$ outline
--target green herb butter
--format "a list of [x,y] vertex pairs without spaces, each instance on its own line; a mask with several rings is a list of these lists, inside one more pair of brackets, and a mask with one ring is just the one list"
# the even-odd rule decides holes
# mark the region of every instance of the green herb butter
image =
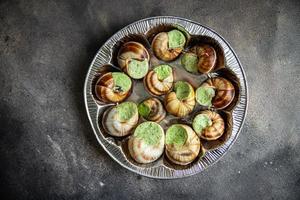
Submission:
[[197,134],[199,134],[203,131],[202,130],[212,125],[212,122],[210,118],[205,114],[198,114],[194,119],[192,124],[193,128]]
[[121,121],[126,121],[132,118],[138,111],[136,104],[132,102],[124,102],[116,106],[117,112],[118,112],[118,116]]
[[176,30],[169,31],[168,34],[168,41],[169,47],[170,49],[177,48],[183,48],[185,44],[186,40],[185,36],[184,35],[181,31],[174,29]]
[[149,64],[147,59],[143,60],[145,61],[134,60],[136,59],[131,59],[128,65],[128,70],[127,68],[128,75],[135,79],[140,79],[144,77],[147,73],[149,68]]
[[209,87],[199,87],[196,91],[196,99],[199,104],[203,106],[211,106],[212,104],[212,99],[215,95],[215,90],[213,88]]
[[163,136],[163,130],[160,125],[154,122],[143,122],[136,128],[134,132],[134,136],[143,140],[146,144],[151,145],[157,145]]
[[112,72],[112,75],[115,89],[123,92],[128,92],[126,91],[130,90],[131,86],[132,86],[132,82],[130,78],[125,74],[120,72]]
[[191,93],[193,88],[192,88],[190,84],[184,81],[179,81],[175,83],[174,88],[175,94],[176,92],[176,97],[180,100],[184,100],[184,99],[188,98]]
[[186,141],[188,136],[187,135],[187,131],[180,125],[176,124],[174,125],[173,125],[169,128],[168,129],[166,133],[166,144],[173,144],[179,146],[180,146],[184,145]]
[[170,75],[172,72],[172,68],[168,65],[160,65],[154,68],[154,72],[156,73],[159,80],[163,80],[170,76]]

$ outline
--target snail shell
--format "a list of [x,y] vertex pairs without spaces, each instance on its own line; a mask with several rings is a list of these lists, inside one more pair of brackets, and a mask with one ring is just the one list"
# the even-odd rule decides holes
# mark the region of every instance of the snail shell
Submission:
[[120,49],[118,53],[117,59],[119,65],[122,70],[123,71],[133,78],[128,72],[129,70],[128,71],[129,64],[132,60],[143,61],[147,60],[149,65],[150,56],[146,48],[140,43],[132,41],[131,41],[124,44],[123,45]]
[[173,163],[181,165],[186,165],[190,163],[198,156],[200,149],[201,146],[199,137],[196,134],[193,130],[193,129],[186,125],[181,124],[177,124],[175,125],[179,125],[186,130],[187,136],[187,138],[185,142],[182,146],[178,147],[176,145],[172,144],[166,144],[166,155]]
[[151,70],[146,76],[144,79],[144,84],[149,92],[154,95],[159,96],[168,93],[171,89],[173,85],[174,78],[173,75],[173,71],[170,76],[169,76],[163,80],[159,80],[157,74],[153,71],[155,70]]
[[99,77],[95,85],[95,93],[97,98],[101,101],[106,103],[113,102],[120,102],[124,100],[129,96],[131,89],[127,90],[129,91],[124,91],[120,90],[120,87],[116,87],[116,86],[114,82],[113,77],[111,72],[108,72]]
[[205,45],[207,44],[203,45],[198,45],[192,48],[191,51],[192,52],[197,55],[198,59],[198,71],[201,73],[207,73],[209,72],[215,67],[217,59],[217,55],[215,49],[209,45]]
[[213,78],[209,79],[202,84],[201,87],[211,87],[215,89],[215,95],[213,99],[212,100],[212,105],[217,109],[222,109],[226,107],[233,101],[235,94],[235,89],[232,83],[226,79],[221,77],[215,77],[217,78]]
[[199,137],[200,137],[206,140],[215,140],[222,136],[223,132],[224,134],[225,126],[224,121],[222,117],[217,113],[212,111],[207,110],[201,112],[200,115],[206,115],[211,121],[212,122],[211,125],[206,127],[200,132],[199,133],[195,130]]
[[125,121],[120,119],[119,114],[117,109],[117,105],[106,111],[103,116],[102,121],[103,126],[107,133],[113,136],[120,137],[126,136],[127,135],[131,133],[131,132],[136,126],[138,122],[139,117],[138,116],[138,112],[136,111],[135,113],[130,119],[126,120]]
[[178,57],[181,52],[183,51],[183,47],[171,48],[169,48],[169,40],[168,33],[166,32],[161,32],[154,37],[151,45],[154,53],[158,58],[164,61],[171,61]]
[[178,99],[175,91],[173,91],[166,95],[165,100],[165,107],[168,112],[175,116],[179,117],[183,117],[187,115],[193,111],[195,104],[195,94],[194,90],[190,84],[189,86],[191,87],[191,91],[189,96],[185,99],[182,100]]
[[[131,136],[128,142],[128,146],[129,152],[131,156],[136,162],[146,164],[146,163],[150,163],[156,160],[163,154],[164,148],[164,142],[165,138],[163,129],[160,125],[154,122],[145,122],[140,125],[142,125],[145,123],[151,123],[155,124],[155,126],[159,127],[160,135],[161,133],[159,141],[155,144],[150,144],[148,143],[143,139],[135,135],[135,134]],[[139,125],[137,128],[138,129]]]
[[[166,111],[165,111],[163,106],[161,102],[156,98],[150,98],[146,100],[141,103],[146,106],[151,110],[147,116],[144,116],[140,113],[145,119],[150,121],[159,122],[163,120],[166,116]],[[139,107],[140,109],[140,105],[141,105],[140,103]]]

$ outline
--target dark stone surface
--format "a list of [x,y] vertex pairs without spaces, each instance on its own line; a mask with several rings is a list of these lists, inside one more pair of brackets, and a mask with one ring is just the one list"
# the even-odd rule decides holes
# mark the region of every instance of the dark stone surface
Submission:
[[[147,1],[72,1],[2,1],[0,3],[0,151],[0,180],[1,196],[6,195],[8,199],[172,199],[300,199],[300,104],[299,100],[300,72],[300,34],[300,1],[238,1],[234,0],[222,1]],[[97,50],[115,32],[126,25],[142,18],[158,15],[174,15],[194,20],[213,28],[228,40],[238,54],[247,74],[250,98],[248,114],[243,130],[235,144],[223,159],[202,173],[188,178],[177,180],[155,180],[139,176],[121,167],[108,156],[96,141],[86,116],[83,99],[83,83],[89,65]]]

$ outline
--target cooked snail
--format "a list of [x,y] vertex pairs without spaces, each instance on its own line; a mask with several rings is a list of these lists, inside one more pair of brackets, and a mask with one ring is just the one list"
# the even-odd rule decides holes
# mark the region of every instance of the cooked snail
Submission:
[[186,38],[182,32],[178,30],[175,29],[168,32],[162,32],[156,35],[153,40],[152,43],[152,48],[155,55],[160,59],[164,61],[171,61],[178,57],[179,55],[183,50],[186,42]]
[[148,52],[144,46],[140,43],[131,41],[124,44],[120,49],[118,53],[118,58],[117,56],[118,63],[122,70],[128,74],[131,77],[135,79],[140,79],[144,77],[147,73],[149,68],[149,63],[150,57]]
[[235,93],[235,89],[231,82],[224,78],[218,77],[214,78],[209,79],[202,84],[196,91],[196,99],[199,104],[203,106],[208,106],[208,107],[212,106],[217,109],[222,109],[228,106],[232,101],[234,97]]
[[165,107],[168,112],[178,117],[183,117],[190,113],[193,109],[195,105],[195,95],[193,87],[187,82],[183,81],[180,81],[176,82],[174,87],[174,91],[173,91],[166,95],[165,100]]
[[138,121],[138,110],[136,104],[132,102],[124,102],[114,107],[113,107],[105,112],[102,118],[102,123],[104,128],[107,132],[109,134],[113,136],[121,137],[130,134],[133,128],[137,125]]
[[207,111],[203,111],[195,117],[192,124],[193,126],[194,131],[196,132],[198,136],[206,140],[215,140],[222,136],[224,132],[225,126],[223,118],[217,113],[212,111],[206,110]]
[[125,98],[129,96],[131,87],[132,87],[132,82],[130,78],[125,74],[120,72],[108,72],[99,77],[95,85],[95,92],[96,96],[99,100],[107,103],[110,102],[120,102],[124,100]]
[[190,163],[198,156],[200,149],[201,146],[199,137],[196,134],[193,130],[193,129],[186,125],[180,124],[177,124],[173,125],[169,128],[168,129],[166,133],[166,154],[167,156],[173,163],[181,165],[186,165]]
[[181,62],[185,69],[190,72],[195,72],[199,71],[201,73],[207,73],[211,71],[215,66],[216,64],[217,56],[216,52],[214,48],[208,45],[197,45],[190,49],[189,52],[185,53],[182,57]]
[[160,95],[162,95],[168,93],[172,87],[174,78],[173,76],[173,72],[172,68],[168,65],[163,64],[156,67],[148,73],[144,79],[144,82],[145,86],[151,94],[159,96]]
[[143,122],[145,123],[141,123],[135,130],[134,133],[130,138],[128,142],[128,146],[129,152],[131,156],[136,162],[141,163],[149,163],[154,161],[158,159],[162,154],[164,150],[164,142],[165,138],[163,129],[160,125],[154,122]]
[[149,98],[138,105],[138,111],[141,116],[145,119],[151,121],[158,122],[162,121],[165,117],[166,116],[166,112],[163,107],[162,103],[156,98]]

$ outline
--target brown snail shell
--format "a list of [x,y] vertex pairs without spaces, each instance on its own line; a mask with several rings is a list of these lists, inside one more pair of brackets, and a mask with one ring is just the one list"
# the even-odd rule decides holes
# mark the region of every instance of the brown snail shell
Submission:
[[128,141],[128,146],[129,152],[131,156],[136,162],[144,164],[150,163],[156,160],[163,154],[164,150],[164,142],[165,138],[163,129],[160,127],[162,132],[162,136],[157,144],[151,145],[148,144],[143,140],[139,138],[132,135]]
[[169,49],[168,44],[168,36],[167,32],[161,32],[154,37],[151,45],[155,56],[164,61],[171,61],[178,57],[179,55],[183,50],[184,49],[179,47],[177,48]]
[[100,76],[95,85],[95,94],[97,98],[101,101],[106,103],[115,102],[120,102],[126,99],[129,95],[131,91],[131,90],[126,91],[126,92],[118,90],[115,86],[114,84],[113,77],[111,72],[108,72]]
[[[191,94],[187,98],[183,100],[179,100],[177,97],[175,92],[173,91],[169,93],[165,96],[165,107],[168,112],[175,116],[179,117],[183,117],[187,115],[193,111],[196,102],[195,99],[195,93],[193,87],[191,90]],[[190,87],[192,87],[191,85]]]
[[206,140],[215,140],[221,137],[224,132],[225,128],[225,124],[223,118],[217,113],[212,111],[206,110],[207,111],[203,111],[199,114],[205,114],[212,122],[211,126],[209,126],[202,130],[202,132],[198,134],[198,136]]
[[168,93],[171,89],[173,85],[174,78],[173,75],[173,71],[172,74],[163,80],[159,80],[157,74],[152,70],[145,76],[144,81],[144,85],[145,85],[147,90],[152,94],[158,96]]
[[179,148],[172,144],[166,144],[166,155],[170,161],[171,161],[176,164],[181,165],[186,165],[192,162],[198,156],[200,149],[201,145],[199,137],[196,134],[191,127],[187,126],[188,125],[178,124],[186,130],[187,134],[187,139],[184,145],[180,147]]
[[118,114],[116,107],[117,106],[115,106],[105,111],[104,115],[103,113],[102,121],[103,127],[108,134],[113,136],[120,137],[126,136],[129,135],[136,126],[138,123],[139,116],[137,111],[129,120],[123,121],[120,120]]
[[118,53],[117,59],[119,67],[126,73],[128,73],[128,66],[132,59],[134,59],[140,61],[148,60],[149,63],[150,57],[150,56],[146,48],[140,43],[132,41],[131,41],[122,45]]
[[214,108],[219,109],[223,109],[229,105],[233,100],[235,95],[235,89],[232,83],[226,79],[221,77],[217,77],[209,79],[202,84],[201,87],[211,87],[215,89],[215,96],[212,100],[212,104]]
[[166,111],[165,111],[163,106],[160,100],[152,97],[142,102],[144,104],[150,108],[150,112],[148,116],[142,116],[147,120],[157,122],[157,123],[163,120],[166,116]]
[[201,73],[207,73],[209,72],[215,67],[217,59],[217,55],[215,49],[211,46],[206,44],[204,45],[198,45],[193,47],[190,51],[198,56],[198,71]]

